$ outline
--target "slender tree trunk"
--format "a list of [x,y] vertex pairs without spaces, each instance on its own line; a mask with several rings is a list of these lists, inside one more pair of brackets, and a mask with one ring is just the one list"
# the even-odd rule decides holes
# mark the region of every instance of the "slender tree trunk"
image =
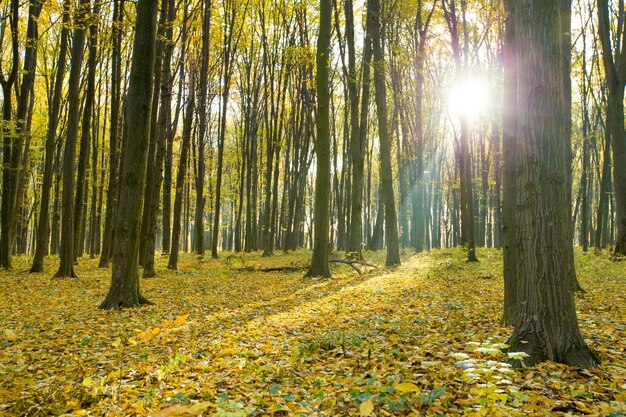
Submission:
[[173,27],[176,17],[176,9],[174,0],[169,0],[165,3],[167,16],[165,32],[165,40],[160,90],[160,106],[157,124],[157,138],[155,162],[154,166],[155,176],[153,183],[153,189],[150,195],[150,210],[148,232],[143,260],[144,264],[143,277],[154,277],[156,273],[154,267],[155,262],[156,238],[158,223],[158,214],[161,186],[163,181],[164,161],[167,150],[167,141],[171,134],[172,126],[170,126],[172,89],[171,82],[171,62],[174,48],[173,41]]
[[209,52],[209,38],[211,22],[211,0],[205,0],[203,16],[202,33],[201,67],[199,101],[199,124],[198,147],[198,158],[196,182],[196,205],[195,220],[194,224],[195,228],[195,250],[198,255],[204,255],[204,211],[205,203],[204,190],[205,164],[204,147],[206,131],[206,109],[207,103]]
[[44,264],[43,260],[48,251],[48,241],[50,236],[49,217],[49,205],[53,182],[53,164],[55,156],[55,139],[56,141],[64,78],[68,45],[69,29],[69,12],[70,4],[69,0],[65,0],[63,4],[63,26],[61,32],[61,36],[55,76],[54,89],[52,95],[52,102],[49,106],[48,115],[48,130],[46,134],[44,172],[43,176],[41,201],[35,253],[30,272],[42,272]]
[[81,0],[75,19],[75,26],[71,56],[71,63],[68,87],[68,124],[63,159],[63,179],[62,202],[60,257],[60,265],[55,277],[76,277],[73,267],[75,256],[74,247],[75,243],[74,234],[74,209],[75,171],[76,143],[78,135],[80,111],[80,104],[79,98],[80,90],[80,76],[82,69],[86,32],[85,28],[89,4],[89,0]]
[[89,18],[89,54],[88,63],[87,86],[83,108],[83,114],[81,128],[81,135],[75,199],[74,206],[74,259],[82,256],[84,249],[84,226],[87,220],[83,215],[84,213],[88,184],[86,176],[89,162],[89,153],[91,145],[92,121],[95,97],[95,81],[97,65],[97,47],[98,43],[97,32],[97,27],[100,7],[99,3],[95,3],[92,15]]
[[99,263],[99,267],[107,267],[112,254],[113,231],[113,226],[117,204],[118,186],[119,152],[119,124],[121,93],[121,53],[123,29],[124,5],[126,0],[114,0],[113,7],[112,40],[111,71],[110,126],[109,153],[109,180],[107,193],[105,219],[102,243],[102,249]]
[[[193,120],[195,105],[195,81],[191,70],[189,82],[189,94],[187,98],[187,104],[182,135],[182,142],[180,152],[180,157],[178,171],[176,181],[174,209],[174,215],[172,231],[172,235],[168,268],[176,270],[177,266],[181,229],[181,219],[185,185],[187,172],[188,158],[192,132]],[[187,224],[187,216],[184,219]]]
[[385,230],[387,249],[386,266],[400,265],[397,217],[394,194],[391,161],[391,144],[388,132],[386,86],[384,67],[384,56],[380,34],[381,26],[381,21],[379,0],[369,0],[368,7],[369,18],[371,24],[368,29],[371,33],[373,48],[374,70],[375,98],[377,110],[380,148],[381,180],[385,211]]
[[[613,165],[613,178],[616,209],[616,216],[617,236],[615,244],[615,255],[626,256],[626,164],[620,161],[626,161],[626,140],[624,124],[624,88],[626,84],[626,31],[621,24],[616,37],[621,41],[612,48],[611,41],[608,0],[597,0],[598,16],[598,27],[604,65],[607,80],[608,94],[607,112],[610,116],[610,129],[613,161],[617,161]],[[620,2],[620,9],[623,9],[623,2]]]
[[317,116],[315,149],[317,160],[315,187],[314,216],[314,241],[311,265],[306,275],[310,277],[320,276],[325,277],[331,277],[329,262],[329,229],[330,207],[330,122],[329,60],[331,35],[332,0],[320,0],[320,26],[318,35],[316,61],[317,75],[316,80],[317,102]]
[[17,0],[10,0],[10,13],[7,17],[9,21],[12,55],[12,61],[10,73],[5,79],[4,73],[0,73],[0,84],[3,92],[2,121],[3,158],[2,173],[3,182],[0,227],[0,267],[10,269],[11,265],[12,236],[13,232],[12,227],[14,222],[15,214],[13,207],[14,196],[17,191],[14,185],[14,174],[12,170],[12,154],[17,151],[19,145],[11,122],[12,116],[12,90],[17,78],[19,65],[18,34],[19,6]]

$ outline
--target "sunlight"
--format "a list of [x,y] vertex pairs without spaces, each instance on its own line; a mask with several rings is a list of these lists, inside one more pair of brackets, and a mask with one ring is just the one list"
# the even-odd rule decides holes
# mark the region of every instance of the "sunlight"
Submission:
[[461,117],[465,117],[471,120],[475,120],[481,116],[486,111],[489,104],[489,90],[487,85],[482,79],[476,78],[466,78],[458,81],[449,88],[447,101],[448,111],[453,120]]

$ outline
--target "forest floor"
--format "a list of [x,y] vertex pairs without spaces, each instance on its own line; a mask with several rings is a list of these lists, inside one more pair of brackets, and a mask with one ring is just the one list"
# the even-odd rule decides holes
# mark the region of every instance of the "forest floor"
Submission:
[[155,305],[109,313],[96,309],[107,293],[110,271],[97,268],[97,260],[81,259],[76,269],[80,279],[52,279],[56,260],[48,258],[46,273],[27,274],[30,258],[16,258],[13,272],[0,272],[0,416],[89,415],[131,416],[237,416],[434,415],[448,416],[467,415],[571,415],[626,416],[626,262],[612,262],[606,252],[600,254],[576,252],[577,275],[587,293],[576,301],[582,334],[604,361],[598,369],[581,370],[550,363],[514,371],[501,361],[507,356],[500,351],[512,329],[500,325],[503,293],[500,250],[478,249],[480,264],[465,264],[461,249],[446,249],[418,255],[404,254],[401,268],[384,269],[384,253],[366,253],[366,259],[380,266],[358,273],[346,265],[333,264],[333,279],[305,279],[302,272],[243,272],[234,268],[306,265],[310,255],[303,251],[261,259],[259,254],[223,255],[219,261],[183,254],[178,272],[165,270],[166,259],[159,259],[156,279],[141,279],[142,291]]

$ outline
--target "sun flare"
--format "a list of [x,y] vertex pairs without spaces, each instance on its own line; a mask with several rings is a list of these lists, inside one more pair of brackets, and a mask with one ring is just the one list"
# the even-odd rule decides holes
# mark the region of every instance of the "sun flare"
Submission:
[[487,109],[490,99],[489,90],[486,84],[483,80],[475,78],[467,78],[456,82],[449,90],[447,102],[449,114],[453,118],[465,117],[471,120],[475,120],[481,116]]

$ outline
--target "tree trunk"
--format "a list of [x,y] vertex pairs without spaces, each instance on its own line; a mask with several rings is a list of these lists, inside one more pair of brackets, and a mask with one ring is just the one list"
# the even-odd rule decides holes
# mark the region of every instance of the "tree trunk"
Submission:
[[110,290],[99,308],[109,310],[137,306],[151,303],[142,296],[139,289],[139,265],[140,259],[139,246],[142,206],[143,200],[139,197],[144,189],[149,141],[150,103],[152,94],[156,31],[156,21],[158,0],[138,0],[134,44],[127,105],[128,128],[126,132],[127,145],[121,181],[120,197],[116,219],[112,277]]
[[397,217],[394,194],[391,161],[391,144],[388,132],[386,86],[384,67],[384,56],[380,34],[381,26],[381,21],[379,0],[368,0],[368,13],[372,13],[368,18],[371,24],[368,29],[371,33],[373,48],[374,71],[375,98],[377,110],[380,148],[381,180],[385,211],[385,230],[387,251],[386,266],[400,265]]
[[97,27],[100,7],[99,3],[95,3],[92,15],[89,18],[89,54],[88,63],[87,86],[83,108],[83,114],[81,128],[81,137],[78,167],[76,175],[77,179],[74,207],[74,259],[82,256],[84,249],[84,231],[86,220],[83,215],[86,204],[86,197],[88,188],[87,169],[89,162],[89,154],[91,145],[92,121],[95,97],[95,83],[97,60],[97,47],[98,43],[97,32]]
[[350,133],[351,139],[350,144],[352,164],[352,191],[350,203],[350,222],[348,234],[347,252],[357,252],[358,259],[362,259],[363,239],[363,198],[364,176],[364,160],[367,136],[367,123],[369,110],[370,90],[370,67],[372,51],[370,33],[366,30],[364,39],[363,58],[363,72],[361,100],[361,114],[359,119],[359,99],[357,80],[353,8],[352,0],[345,0],[344,5],[346,20],[346,36],[348,51],[349,72],[348,85],[350,104],[350,123],[351,129]]
[[330,200],[330,119],[329,63],[331,32],[332,0],[320,0],[320,26],[318,35],[316,61],[317,75],[316,80],[317,102],[317,116],[315,149],[317,161],[315,185],[314,216],[314,241],[311,265],[306,274],[309,278],[318,276],[327,277],[331,276],[329,264],[329,234]]
[[49,206],[53,181],[53,164],[55,156],[55,146],[63,86],[63,82],[65,71],[69,32],[69,17],[70,0],[65,0],[63,4],[63,26],[61,31],[60,48],[57,62],[52,102],[49,106],[48,115],[48,129],[46,134],[44,171],[42,183],[42,190],[39,220],[35,253],[30,272],[43,272],[43,260],[48,251],[48,241],[50,236],[49,217]]
[[[570,139],[567,127],[563,123],[567,108],[564,91],[563,74],[568,69],[563,60],[563,37],[560,30],[552,30],[563,14],[561,0],[520,0],[517,5],[522,12],[514,14],[517,45],[524,45],[524,52],[517,55],[518,81],[518,139],[516,143],[518,165],[516,183],[517,191],[515,216],[519,246],[517,264],[519,272],[521,308],[515,322],[515,329],[508,343],[511,351],[522,351],[529,355],[524,361],[524,365],[533,365],[546,359],[583,368],[595,366],[600,360],[586,345],[578,327],[574,300],[575,278],[572,241],[570,187]],[[514,365],[521,365],[520,361],[514,361]]]
[[75,257],[74,246],[75,242],[74,235],[74,209],[75,171],[76,143],[78,134],[80,113],[79,91],[86,34],[85,28],[89,4],[89,0],[81,0],[75,19],[75,26],[71,56],[71,63],[68,87],[68,126],[63,158],[63,179],[62,202],[60,256],[60,265],[55,277],[76,277],[73,267]]
[[615,35],[621,41],[612,49],[611,40],[608,0],[597,0],[598,12],[598,25],[608,89],[607,114],[610,114],[610,129],[613,161],[618,162],[613,164],[613,177],[616,208],[616,216],[617,236],[615,244],[615,255],[626,256],[626,164],[620,161],[626,161],[626,141],[624,123],[624,88],[626,84],[626,48],[624,44],[626,40],[626,30],[624,30],[623,25],[619,25],[619,32]]
[[148,232],[146,238],[145,252],[143,256],[144,269],[143,274],[144,278],[155,276],[154,262],[156,246],[156,236],[158,225],[158,214],[161,186],[163,181],[164,161],[167,150],[167,141],[171,134],[171,100],[172,96],[171,75],[171,61],[174,47],[173,40],[173,24],[176,18],[176,8],[173,0],[168,0],[165,4],[167,19],[165,34],[166,39],[163,58],[160,91],[160,106],[157,124],[157,138],[155,164],[154,163],[155,175],[152,191],[150,197],[150,210]]
[[[175,197],[173,219],[172,235],[168,268],[176,270],[177,266],[181,229],[181,219],[185,185],[185,181],[187,173],[188,157],[190,148],[195,104],[195,80],[191,71],[189,82],[189,94],[187,98],[187,104],[182,135],[182,142],[180,152],[180,157],[178,171],[176,180]],[[185,215],[185,223],[187,219]]]
[[15,213],[13,205],[17,194],[15,175],[12,169],[13,153],[17,153],[19,148],[18,138],[14,137],[15,133],[11,125],[12,113],[12,88],[17,80],[19,64],[18,35],[19,6],[17,0],[11,0],[10,5],[9,23],[12,53],[12,60],[11,69],[7,78],[0,72],[0,83],[3,94],[2,117],[2,126],[1,131],[3,142],[3,153],[2,176],[3,182],[0,227],[0,267],[10,269],[11,265],[12,238],[14,234],[13,227],[15,219]]
[[99,267],[107,267],[112,254],[111,250],[113,238],[113,226],[117,204],[118,186],[119,152],[119,124],[121,93],[121,55],[123,28],[124,6],[125,0],[114,0],[113,7],[112,40],[111,71],[110,125],[109,154],[109,180],[107,192],[105,218]]
[[517,264],[518,247],[517,247],[515,214],[517,163],[516,149],[517,127],[517,60],[515,23],[513,19],[516,6],[515,0],[506,0],[505,4],[507,15],[505,23],[505,38],[503,54],[504,76],[503,105],[503,136],[502,140],[503,160],[502,186],[503,192],[502,219],[503,266],[504,283],[504,308],[503,323],[508,326],[516,323],[520,306],[519,299]]

